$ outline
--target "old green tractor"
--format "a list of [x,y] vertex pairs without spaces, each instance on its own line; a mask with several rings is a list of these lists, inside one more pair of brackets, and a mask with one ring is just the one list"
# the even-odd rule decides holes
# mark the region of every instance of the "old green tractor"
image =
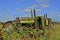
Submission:
[[31,27],[38,28],[38,29],[44,27],[44,17],[42,16],[34,18],[25,18],[20,20],[20,24],[23,26]]
[[[32,13],[31,13],[31,17],[22,18],[19,20],[19,18],[16,18],[17,21],[17,25],[20,24],[21,26],[25,26],[25,27],[33,27],[34,29],[44,29],[45,26],[46,26],[46,23],[49,25],[50,23],[49,19],[47,19],[47,18],[45,19],[45,16],[36,16],[36,10],[34,9],[34,15],[32,15]],[[46,22],[46,19],[47,19],[48,21]],[[32,12],[32,11],[31,12]],[[34,17],[33,16],[34,16]],[[49,23],[48,23],[49,22]]]

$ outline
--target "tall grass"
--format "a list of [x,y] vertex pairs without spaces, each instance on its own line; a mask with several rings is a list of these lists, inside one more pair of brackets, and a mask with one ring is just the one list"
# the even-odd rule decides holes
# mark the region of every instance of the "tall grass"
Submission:
[[[45,33],[43,34],[44,31],[42,30],[33,29],[25,27],[20,27],[17,29],[15,29],[15,27],[10,28],[12,29],[8,28],[2,28],[1,34],[2,33],[3,40],[60,40],[60,25],[54,25],[56,26],[52,26],[52,28],[48,30],[49,29],[45,29]],[[7,30],[8,30],[8,31],[7,32]]]

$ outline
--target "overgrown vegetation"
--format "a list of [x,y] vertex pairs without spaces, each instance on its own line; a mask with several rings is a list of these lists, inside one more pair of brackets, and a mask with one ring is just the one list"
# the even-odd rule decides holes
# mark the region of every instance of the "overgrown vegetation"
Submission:
[[0,35],[2,38],[2,40],[60,40],[60,25],[58,25],[54,24],[56,25],[51,27],[53,28],[48,29],[46,28],[44,33],[44,31],[39,29],[40,30],[30,28],[24,27],[20,27],[16,29],[14,26],[10,28],[9,27],[3,28],[1,29],[3,30],[0,30],[1,31]]

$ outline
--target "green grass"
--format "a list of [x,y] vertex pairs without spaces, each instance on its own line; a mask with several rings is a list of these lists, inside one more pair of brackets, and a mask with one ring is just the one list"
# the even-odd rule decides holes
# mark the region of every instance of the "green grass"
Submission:
[[[13,26],[11,29],[9,28],[3,28],[1,32],[2,32],[2,34],[3,40],[60,40],[60,25],[56,24],[53,26],[52,27],[52,28],[48,30],[49,29],[45,29],[45,31],[44,36],[40,34],[44,31],[40,30],[37,31],[36,29],[27,28],[23,27],[18,28],[18,30],[16,30]],[[6,30],[8,29],[9,31]],[[33,34],[33,38],[32,36]]]

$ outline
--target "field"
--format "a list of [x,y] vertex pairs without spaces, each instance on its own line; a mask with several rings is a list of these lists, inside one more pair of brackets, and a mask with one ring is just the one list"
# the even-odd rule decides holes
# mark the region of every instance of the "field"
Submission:
[[45,32],[44,30],[39,30],[30,28],[24,27],[17,27],[19,28],[12,27],[2,28],[2,30],[0,30],[1,31],[0,34],[0,40],[60,40],[60,24],[55,24],[49,29],[45,28]]

